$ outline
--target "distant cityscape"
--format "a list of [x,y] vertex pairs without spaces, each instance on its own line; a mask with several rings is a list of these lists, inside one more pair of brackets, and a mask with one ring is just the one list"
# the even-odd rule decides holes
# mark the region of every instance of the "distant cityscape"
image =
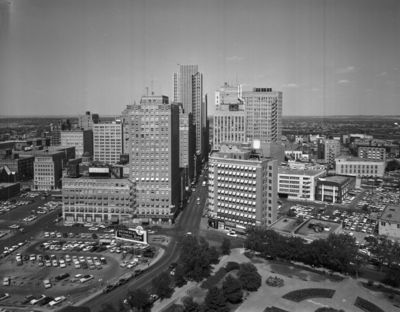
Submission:
[[[364,116],[284,117],[281,110],[285,104],[283,92],[259,85],[244,91],[242,85],[222,83],[211,96],[203,93],[203,74],[197,65],[179,65],[173,76],[173,97],[148,92],[111,117],[88,111],[69,117],[3,117],[0,129],[1,273],[3,279],[1,303],[9,312],[38,306],[43,312],[55,308],[66,311],[231,311],[240,307],[241,311],[296,311],[296,301],[308,298],[333,298],[343,285],[353,285],[349,276],[360,282],[356,290],[357,296],[344,303],[334,300],[329,310],[311,310],[321,311],[394,311],[400,299],[400,244],[400,118],[395,116]],[[279,295],[269,295],[268,305],[255,292],[265,291],[266,287],[280,287]],[[377,291],[374,286],[389,295],[373,301],[365,289]],[[287,272],[288,262],[295,270],[307,272],[302,280]],[[295,295],[286,284],[299,286],[306,279],[312,288],[299,288]],[[335,280],[320,284],[312,280],[316,275]],[[214,115],[208,115],[210,96],[214,97]],[[260,262],[269,267],[267,271],[261,269]],[[306,303],[302,311],[311,311]]]

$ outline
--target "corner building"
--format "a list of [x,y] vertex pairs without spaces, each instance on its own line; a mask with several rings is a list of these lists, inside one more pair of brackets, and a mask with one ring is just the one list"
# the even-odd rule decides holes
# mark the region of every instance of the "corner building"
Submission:
[[131,221],[133,217],[136,208],[135,187],[135,183],[129,179],[111,177],[109,168],[89,168],[89,176],[84,176],[76,178],[67,177],[63,178],[62,198],[62,207],[63,217],[66,222],[75,223],[93,222],[98,224],[123,223]]
[[130,178],[136,181],[137,197],[137,216],[142,224],[153,223],[171,223],[176,209],[179,205],[180,193],[179,152],[179,109],[177,105],[169,103],[168,96],[146,96],[141,99],[140,104],[133,104],[126,119],[129,123],[129,135],[128,148],[130,156]]
[[277,160],[262,157],[262,155],[255,153],[252,149],[238,145],[222,145],[220,150],[211,154],[209,164],[209,174],[208,207],[211,213],[211,217],[217,220],[219,228],[234,229],[239,232],[243,232],[248,226],[270,226],[277,218]]

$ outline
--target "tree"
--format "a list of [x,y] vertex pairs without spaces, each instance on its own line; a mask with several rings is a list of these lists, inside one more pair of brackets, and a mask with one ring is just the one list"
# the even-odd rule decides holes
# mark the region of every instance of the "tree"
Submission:
[[173,292],[173,288],[171,286],[171,278],[169,273],[167,272],[162,272],[159,276],[155,277],[152,281],[152,286],[156,295],[157,295],[162,299],[166,298],[170,298]]
[[229,312],[229,309],[227,305],[226,300],[223,294],[222,290],[216,287],[213,287],[208,291],[204,301],[204,307],[203,311],[206,312]]
[[253,264],[249,263],[242,263],[239,270],[238,275],[240,281],[243,289],[250,291],[256,291],[261,285],[261,277],[260,275],[257,271],[257,269]]
[[219,253],[215,246],[213,246],[209,248],[207,252],[208,254],[209,262],[212,264],[217,264],[219,261]]
[[229,255],[231,251],[231,241],[226,237],[225,236],[222,242],[221,249],[222,254],[225,255]]
[[182,299],[182,300],[184,307],[184,312],[200,312],[200,305],[196,302],[195,302],[191,296],[187,296]]
[[136,289],[128,291],[127,304],[132,308],[136,308],[137,310],[145,312],[150,311],[151,308],[150,297],[149,293],[144,290],[139,288],[140,289]]
[[240,267],[239,263],[233,261],[229,261],[225,266],[226,271],[229,272],[233,270],[238,270]]
[[240,281],[236,278],[235,278],[230,275],[228,275],[224,281],[223,284],[222,288],[224,296],[229,302],[234,304],[238,303],[242,301],[243,294],[242,287]]
[[182,265],[177,265],[175,269],[174,279],[176,287],[181,287],[187,283],[186,279],[184,277],[184,270]]

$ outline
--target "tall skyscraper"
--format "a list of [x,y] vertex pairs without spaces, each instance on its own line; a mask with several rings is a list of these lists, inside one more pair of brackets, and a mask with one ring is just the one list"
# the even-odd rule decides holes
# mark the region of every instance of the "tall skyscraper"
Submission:
[[110,123],[99,123],[93,125],[93,142],[94,160],[99,161],[110,164],[115,164],[119,162],[120,156],[123,152],[123,129],[122,122],[117,121]]
[[170,104],[167,96],[146,96],[141,99],[140,104],[134,104],[126,112],[129,125],[129,134],[128,147],[130,163],[130,178],[136,181],[137,197],[137,216],[143,223],[152,222],[171,222],[176,209],[179,205],[180,193],[179,150],[179,110],[178,105]]
[[198,70],[198,65],[179,65],[179,72],[174,74],[174,102],[178,103],[182,103],[184,113],[192,113],[193,117],[193,122],[195,126],[196,140],[196,153],[201,157],[204,153],[204,147],[203,132],[206,127],[206,118],[207,118],[203,100],[203,75]]
[[248,141],[260,140],[263,143],[280,142],[282,134],[282,92],[274,91],[270,88],[253,88],[253,91],[243,91],[243,99],[245,103],[246,115],[246,126],[247,128],[246,133]]

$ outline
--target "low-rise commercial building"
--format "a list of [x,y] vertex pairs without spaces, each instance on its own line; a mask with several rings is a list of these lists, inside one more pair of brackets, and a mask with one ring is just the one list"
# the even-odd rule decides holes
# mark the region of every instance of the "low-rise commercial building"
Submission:
[[326,175],[326,170],[322,169],[317,170],[307,169],[292,169],[285,167],[278,167],[278,193],[287,195],[290,198],[300,199],[307,200],[315,200],[315,195],[316,181],[317,179]]
[[7,200],[12,197],[17,196],[20,192],[20,183],[0,183],[0,200]]
[[391,204],[387,206],[386,207],[380,217],[378,224],[378,234],[380,235],[384,235],[390,237],[399,239],[400,237],[400,205],[395,205]]
[[365,159],[353,157],[340,157],[336,159],[336,175],[347,175],[359,177],[383,177],[385,169],[385,161],[379,160]]
[[108,167],[90,167],[87,176],[82,176],[77,178],[63,177],[62,197],[63,205],[63,215],[65,222],[74,223],[83,223],[87,222],[100,224],[119,223],[131,222],[134,217],[136,210],[135,182],[129,179],[121,178],[123,174],[114,175],[112,169]]
[[238,231],[242,231],[248,226],[262,225],[267,226],[271,225],[277,218],[277,161],[271,158],[265,158],[245,146],[235,145],[221,145],[221,149],[217,152],[213,152],[209,157],[208,206],[211,218],[217,221],[220,228],[234,229]]
[[321,178],[317,179],[315,199],[320,201],[334,203],[342,203],[346,198],[350,197],[349,192],[355,188],[356,179],[354,177],[340,176],[327,176],[329,177]]

